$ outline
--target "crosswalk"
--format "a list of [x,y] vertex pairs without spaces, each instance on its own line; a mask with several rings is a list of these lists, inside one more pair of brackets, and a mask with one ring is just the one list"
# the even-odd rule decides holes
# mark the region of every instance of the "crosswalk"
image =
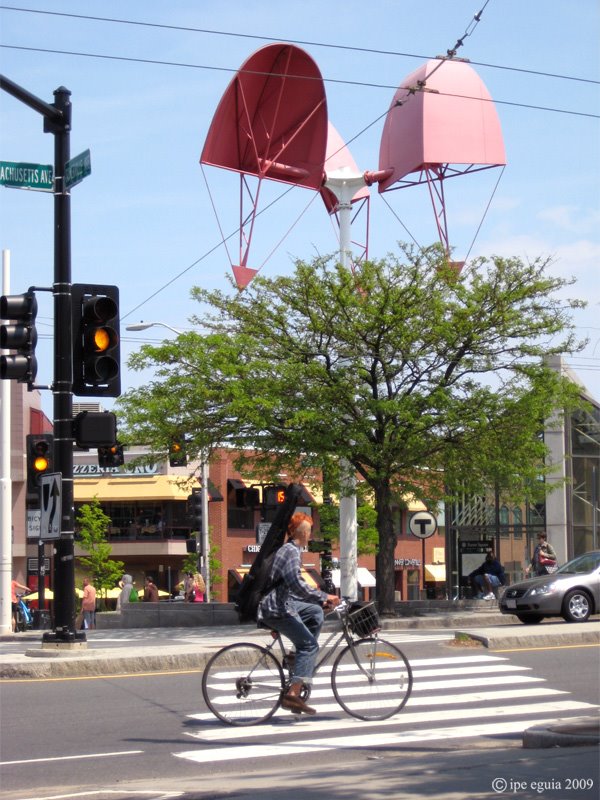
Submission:
[[173,753],[176,757],[198,763],[210,763],[370,747],[388,747],[448,739],[463,739],[504,735],[519,736],[524,729],[532,725],[585,714],[597,706],[573,700],[568,692],[552,688],[529,668],[512,664],[503,656],[471,653],[437,658],[424,658],[411,661],[414,681],[411,697],[403,710],[392,718],[382,721],[360,721],[346,715],[334,699],[327,669],[316,675],[310,702],[318,711],[315,717],[296,716],[280,709],[269,722],[248,728],[228,726],[216,720],[209,711],[190,714],[188,735],[194,744],[188,749]]

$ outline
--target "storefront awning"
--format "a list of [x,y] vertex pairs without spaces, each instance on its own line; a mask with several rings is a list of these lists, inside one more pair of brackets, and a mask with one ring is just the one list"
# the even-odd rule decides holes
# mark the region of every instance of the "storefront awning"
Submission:
[[147,477],[96,478],[87,478],[74,481],[74,502],[91,502],[96,496],[100,502],[111,502],[145,500],[176,500],[185,501],[190,493],[189,487],[177,482],[173,477],[163,475]]
[[425,581],[446,582],[446,568],[444,564],[438,564],[434,565],[425,565]]
[[[244,577],[249,571],[250,567],[237,567],[239,568],[230,569],[229,573],[234,576],[237,582],[241,583]],[[308,570],[302,569],[301,573],[302,577],[311,588],[319,588],[317,583]]]
[[[360,586],[364,588],[372,587],[376,587],[376,580],[374,575],[366,568],[362,567],[357,567],[357,580]],[[337,569],[332,570],[332,582],[336,588],[340,588],[341,572],[338,568]]]

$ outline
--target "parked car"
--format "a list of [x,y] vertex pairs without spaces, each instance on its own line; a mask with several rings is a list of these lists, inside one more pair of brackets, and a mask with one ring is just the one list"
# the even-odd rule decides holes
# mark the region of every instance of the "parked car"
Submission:
[[562,616],[567,622],[584,622],[593,614],[600,612],[600,549],[577,557],[563,565],[555,573],[526,580],[507,587],[500,599],[500,609],[502,613],[516,615],[519,620],[526,624],[538,623],[545,617]]

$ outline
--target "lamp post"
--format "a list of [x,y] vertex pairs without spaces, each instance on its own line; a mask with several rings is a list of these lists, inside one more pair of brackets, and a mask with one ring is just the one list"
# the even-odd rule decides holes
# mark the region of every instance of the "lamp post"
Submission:
[[146,330],[151,327],[157,326],[161,326],[166,328],[178,335],[182,335],[183,331],[177,329],[166,323],[157,321],[151,322],[146,322],[140,321],[140,323],[133,324],[125,327],[127,331],[142,331]]
[[[201,541],[201,554],[203,561],[202,563],[206,588],[205,594],[207,603],[210,598],[209,550],[208,511],[208,466],[203,452],[200,459],[201,470],[201,496],[202,508]],[[168,324],[160,321],[147,322],[139,321],[141,322],[126,326],[126,330],[135,332],[144,331],[155,326],[160,326],[168,329],[177,335],[183,334],[183,331],[179,330]]]

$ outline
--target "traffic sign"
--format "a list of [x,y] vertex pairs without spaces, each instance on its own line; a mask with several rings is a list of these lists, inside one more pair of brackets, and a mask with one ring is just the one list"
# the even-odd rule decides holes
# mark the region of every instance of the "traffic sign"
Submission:
[[87,150],[76,156],[67,162],[65,166],[64,187],[66,189],[70,188],[80,182],[86,177],[91,174],[91,158],[90,149]]
[[41,513],[39,509],[28,508],[26,512],[27,522],[27,539],[34,539],[36,540],[40,538],[40,519]]
[[48,473],[40,477],[41,516],[40,521],[40,537],[42,540],[47,539],[56,539],[60,538],[61,528],[62,504],[62,473]]
[[28,189],[38,191],[54,191],[53,170],[52,165],[32,164],[33,163],[0,161],[0,184],[12,188]]
[[412,534],[418,538],[425,539],[433,535],[437,529],[437,519],[433,513],[426,511],[420,511],[413,514],[409,520],[409,529]]

